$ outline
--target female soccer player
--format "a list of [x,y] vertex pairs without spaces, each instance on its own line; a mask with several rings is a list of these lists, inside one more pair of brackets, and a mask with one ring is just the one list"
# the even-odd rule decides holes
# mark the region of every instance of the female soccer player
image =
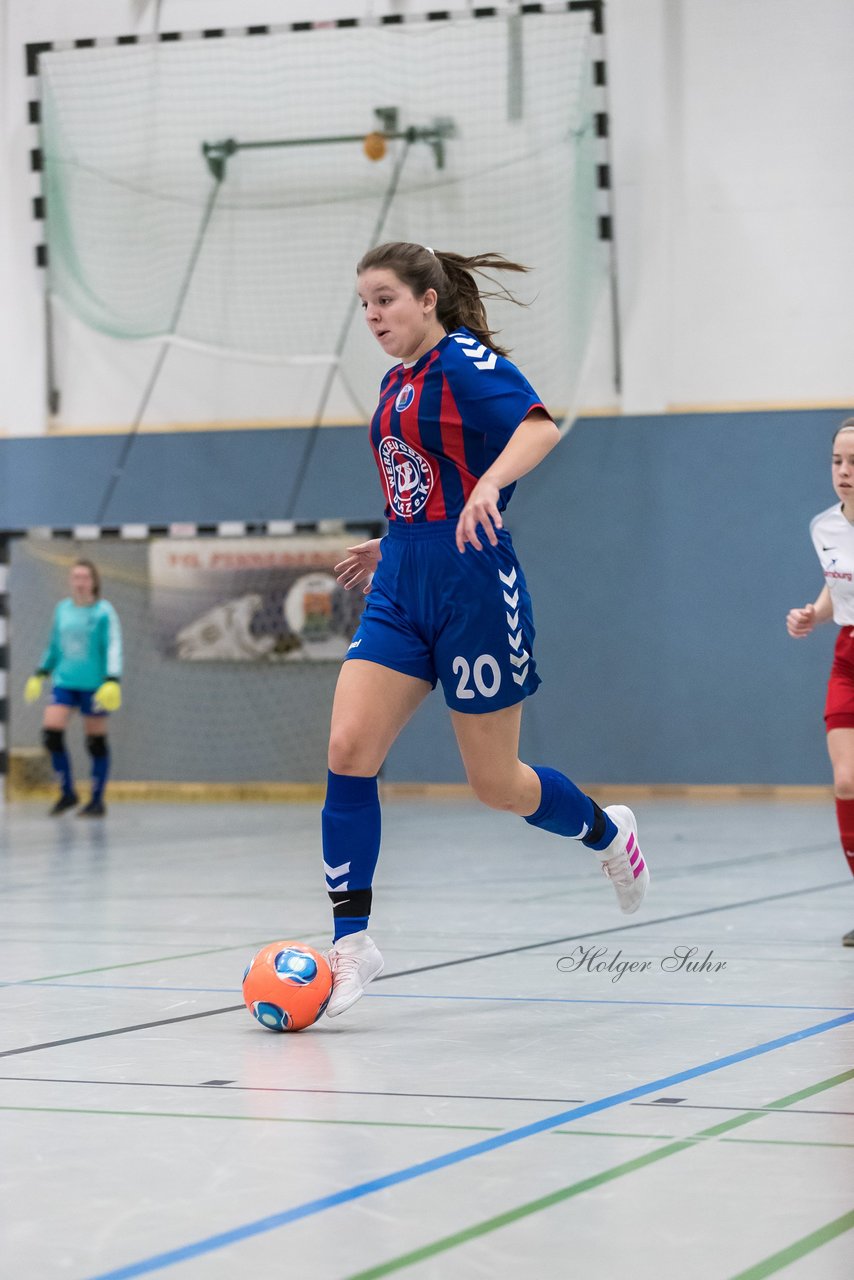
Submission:
[[466,257],[409,243],[389,243],[370,250],[357,265],[358,288],[367,324],[385,353],[396,361],[382,382],[370,435],[387,501],[388,536],[354,546],[335,570],[346,589],[367,581],[368,602],[337,682],[330,733],[328,787],[322,818],[324,868],[334,916],[333,993],[327,1012],[334,1017],[350,1007],[384,965],[379,951],[366,932],[371,905],[371,884],[381,842],[377,774],[392,744],[424,698],[440,680],[470,785],[484,804],[520,815],[530,824],[582,842],[597,855],[624,912],[636,911],[650,878],[639,848],[634,814],[622,805],[603,810],[558,770],[522,763],[518,755],[522,703],[540,684],[533,655],[534,626],[525,580],[502,516],[517,480],[535,468],[559,441],[559,432],[537,394],[493,339],[474,272],[527,269],[494,253]]
[[[795,638],[801,638],[811,633],[817,624],[833,620],[840,626],[828,686],[825,708],[828,750],[833,770],[837,818],[842,846],[849,868],[854,875],[854,417],[841,423],[833,439],[831,476],[833,487],[840,501],[815,517],[809,525],[812,539],[824,572],[825,585],[814,602],[789,611],[786,621],[788,633]],[[843,937],[843,945],[854,946],[853,930]]]
[[70,568],[70,597],[60,601],[55,610],[49,642],[36,673],[27,680],[24,691],[25,700],[32,703],[40,697],[45,677],[52,675],[52,694],[43,718],[43,741],[61,785],[61,795],[49,812],[55,816],[79,804],[63,734],[73,709],[78,707],[83,715],[87,746],[92,762],[92,786],[90,802],[79,810],[79,816],[100,817],[106,813],[103,797],[109,770],[110,759],[107,737],[107,715],[121,706],[122,639],[119,619],[111,603],[100,599],[100,577],[93,563],[80,559]]

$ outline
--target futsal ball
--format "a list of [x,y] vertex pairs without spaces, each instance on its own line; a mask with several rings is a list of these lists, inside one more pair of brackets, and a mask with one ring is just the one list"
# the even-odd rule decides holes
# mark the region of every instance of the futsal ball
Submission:
[[386,137],[380,132],[372,132],[365,137],[363,143],[363,149],[366,156],[373,161],[379,161],[386,155]]
[[324,1012],[332,992],[332,974],[326,957],[307,944],[297,941],[279,941],[267,945],[255,955],[244,973],[243,994],[247,1007],[261,1025],[271,1031],[299,1031],[315,1023]]

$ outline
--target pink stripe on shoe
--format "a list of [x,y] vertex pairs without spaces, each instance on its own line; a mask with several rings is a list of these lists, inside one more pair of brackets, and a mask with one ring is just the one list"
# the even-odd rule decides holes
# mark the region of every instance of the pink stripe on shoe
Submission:
[[633,875],[636,879],[643,871],[645,867],[645,864],[641,856],[639,860],[638,865],[633,868]]
[[630,833],[629,836],[626,847],[626,852],[630,854],[635,846],[635,840],[634,833]]
[[637,847],[629,860],[633,867],[637,860],[641,857],[640,850]]

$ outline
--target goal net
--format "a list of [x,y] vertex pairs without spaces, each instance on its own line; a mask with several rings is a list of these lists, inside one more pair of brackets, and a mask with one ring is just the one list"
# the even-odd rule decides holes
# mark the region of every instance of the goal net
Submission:
[[[133,403],[118,374],[141,381],[152,357],[145,345],[168,340],[176,347],[149,416],[172,422],[211,420],[274,421],[311,425],[363,422],[369,415],[386,361],[357,316],[350,324],[355,263],[374,239],[415,241],[465,253],[496,250],[533,268],[516,289],[528,311],[498,300],[490,306],[490,321],[556,416],[570,412],[607,263],[597,235],[596,174],[589,12],[539,13],[470,17],[55,51],[40,56],[48,280],[63,425],[126,424]],[[372,161],[359,139],[378,131],[388,134],[385,155]],[[202,150],[229,142],[217,174]]]
[[[68,594],[69,568],[80,556],[97,564],[104,597],[119,613],[124,645],[123,706],[110,720],[114,794],[188,794],[269,795],[287,794],[290,787],[324,782],[331,701],[340,663],[359,620],[364,596],[338,587],[329,568],[343,557],[345,546],[377,533],[369,528],[336,533],[298,532],[292,536],[125,539],[110,537],[87,543],[63,536],[12,538],[9,573],[9,757],[11,793],[22,795],[53,786],[49,763],[40,743],[43,702],[27,706],[21,695],[25,680],[37,668],[49,636],[54,605]],[[85,779],[89,770],[81,727],[74,717],[66,735],[78,778]]]

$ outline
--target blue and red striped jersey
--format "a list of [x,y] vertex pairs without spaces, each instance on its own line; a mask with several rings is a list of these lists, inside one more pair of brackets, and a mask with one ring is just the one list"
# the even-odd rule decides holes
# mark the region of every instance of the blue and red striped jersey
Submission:
[[[389,520],[416,521],[448,520],[458,517],[478,479],[503,450],[513,433],[531,410],[544,407],[539,396],[513,363],[484,345],[465,327],[449,333],[410,368],[400,363],[387,372],[381,384],[379,403],[371,423],[371,440],[387,499],[386,515]],[[510,485],[500,491],[499,509],[504,510],[516,485]]]

